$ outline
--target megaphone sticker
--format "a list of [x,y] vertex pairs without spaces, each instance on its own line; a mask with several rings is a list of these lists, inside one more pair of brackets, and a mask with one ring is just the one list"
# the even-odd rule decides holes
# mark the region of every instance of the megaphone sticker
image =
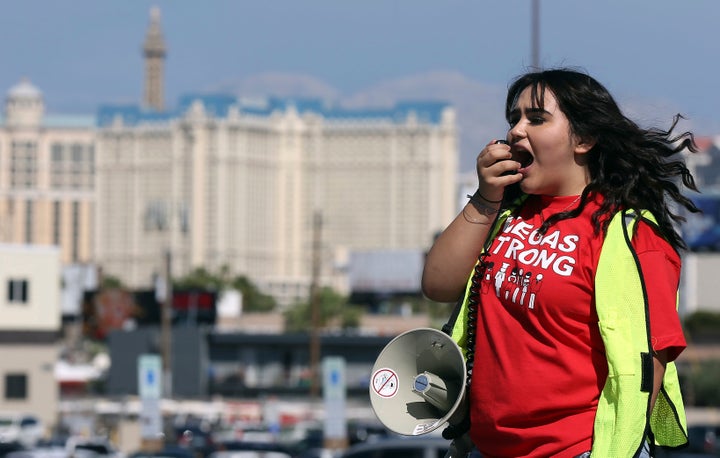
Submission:
[[391,398],[397,394],[399,382],[397,374],[392,370],[388,368],[382,368],[375,371],[372,377],[372,385],[376,394],[384,398]]

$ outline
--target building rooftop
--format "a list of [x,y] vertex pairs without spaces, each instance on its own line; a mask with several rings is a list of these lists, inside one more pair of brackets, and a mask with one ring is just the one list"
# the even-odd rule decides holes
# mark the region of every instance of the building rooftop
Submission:
[[249,102],[243,101],[232,95],[226,94],[188,94],[180,98],[178,106],[175,110],[160,112],[143,108],[137,105],[104,105],[99,108],[97,116],[97,125],[102,127],[111,124],[118,116],[125,125],[135,125],[145,122],[166,121],[181,117],[196,102],[200,102],[206,114],[218,118],[227,117],[232,106],[237,109],[238,113],[259,116],[269,116],[276,112],[283,112],[295,109],[300,115],[312,113],[327,119],[337,120],[376,119],[399,123],[404,123],[413,114],[419,122],[435,124],[440,123],[443,111],[450,104],[439,101],[408,101],[396,103],[393,107],[369,108],[347,108],[318,98],[270,97],[261,101]]

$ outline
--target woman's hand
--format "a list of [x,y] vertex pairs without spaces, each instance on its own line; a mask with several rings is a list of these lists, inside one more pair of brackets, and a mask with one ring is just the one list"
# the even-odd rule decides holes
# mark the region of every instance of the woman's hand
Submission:
[[512,160],[511,150],[510,146],[497,140],[494,140],[485,146],[476,159],[476,168],[478,179],[478,191],[481,197],[489,202],[498,202],[502,200],[505,187],[518,182],[522,180],[522,176],[516,173],[521,166],[519,162]]
[[520,168],[520,163],[512,160],[511,149],[507,144],[501,144],[494,141],[485,146],[478,156],[476,163],[479,185],[477,191],[460,213],[435,241],[426,258],[422,280],[422,290],[429,299],[439,302],[452,302],[461,297],[472,269],[476,262],[499,210],[505,187],[523,179],[521,174],[510,174]]

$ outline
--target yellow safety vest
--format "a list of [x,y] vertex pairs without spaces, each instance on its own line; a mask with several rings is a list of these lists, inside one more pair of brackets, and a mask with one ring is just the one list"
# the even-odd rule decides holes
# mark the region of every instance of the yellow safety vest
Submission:
[[[653,385],[654,370],[649,328],[649,313],[644,281],[638,260],[631,244],[634,226],[641,217],[656,224],[655,218],[647,211],[642,211],[640,217],[631,211],[621,211],[614,216],[608,228],[599,259],[595,279],[595,298],[600,330],[608,363],[608,377],[600,397],[594,425],[592,456],[600,458],[635,457],[645,441],[652,438],[655,445],[673,448],[684,446],[688,441],[686,420],[676,366],[672,361],[667,363],[662,385],[652,412],[648,413]],[[467,321],[467,307],[472,277],[471,273],[461,308],[450,335],[465,352]],[[513,210],[515,206],[500,213],[489,237],[494,237]]]

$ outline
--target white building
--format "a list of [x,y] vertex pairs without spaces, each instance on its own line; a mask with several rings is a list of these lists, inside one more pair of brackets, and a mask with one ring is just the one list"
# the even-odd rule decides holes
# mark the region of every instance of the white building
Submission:
[[709,253],[686,253],[683,257],[683,266],[681,283],[680,310],[681,314],[685,315],[700,311],[720,312],[720,301],[715,287],[720,269],[720,254],[707,252]]
[[58,403],[58,387],[54,377],[54,367],[59,355],[60,309],[60,253],[56,247],[0,244],[0,287],[2,291],[0,298],[0,350],[4,356],[0,360],[0,411],[30,412],[42,419],[47,426],[55,423]]
[[[391,108],[349,110],[317,100],[270,99],[250,106],[230,95],[184,96],[176,108],[165,109],[163,79],[166,50],[158,10],[154,9],[143,47],[145,62],[145,89],[142,103],[135,106],[101,107],[96,116],[47,115],[41,91],[25,79],[9,90],[0,124],[0,242],[59,246],[63,265],[97,263],[105,274],[116,276],[132,287],[151,287],[154,274],[164,274],[163,254],[170,249],[174,276],[183,275],[196,266],[213,270],[227,264],[233,274],[244,274],[284,303],[307,298],[313,259],[321,260],[321,282],[342,290],[347,287],[346,264],[351,250],[400,249],[428,249],[433,235],[453,218],[458,149],[454,110],[443,102],[403,102]],[[314,220],[319,228],[320,257],[313,257]]]
[[[350,111],[315,100],[269,99],[262,105],[247,105],[228,95],[201,95],[185,97],[175,112],[146,111],[138,107],[103,107],[99,113],[97,140],[97,233],[95,251],[105,273],[118,277],[132,286],[150,286],[154,274],[163,273],[163,252],[171,250],[174,274],[181,275],[200,265],[213,271],[226,264],[233,273],[246,275],[284,303],[307,298],[311,278],[314,230],[320,228],[322,282],[343,290],[346,286],[345,261],[351,250],[396,249],[428,249],[436,232],[444,228],[456,214],[455,194],[458,151],[454,109],[442,103],[404,103],[388,109]],[[323,224],[314,225],[318,213]]]
[[94,144],[95,133],[93,116],[46,115],[42,92],[25,78],[6,94],[4,117],[0,117],[0,242],[59,246],[62,263],[89,262],[92,258],[92,238],[94,211]]

